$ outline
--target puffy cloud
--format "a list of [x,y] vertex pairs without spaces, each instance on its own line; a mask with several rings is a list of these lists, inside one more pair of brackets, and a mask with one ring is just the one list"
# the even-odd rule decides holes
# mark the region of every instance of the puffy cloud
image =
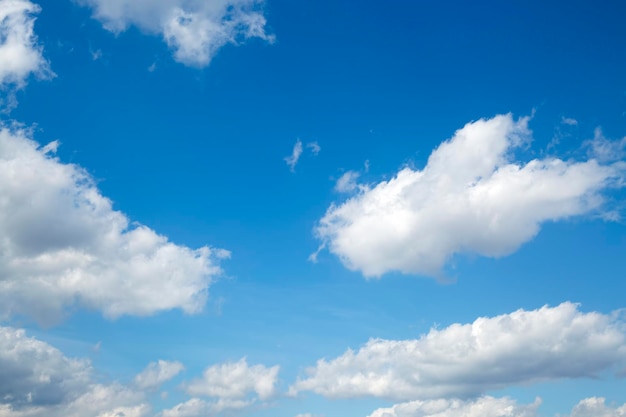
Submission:
[[0,417],[145,417],[150,409],[143,402],[144,394],[114,382],[109,385],[97,384],[93,382],[91,365],[89,361],[69,358],[53,346],[26,335],[24,330],[7,327],[0,327],[0,402]]
[[56,405],[72,400],[81,391],[90,378],[91,370],[90,364],[85,361],[66,358],[60,351],[49,345],[36,339],[27,336],[23,330],[6,327],[0,327],[0,391],[0,403],[7,402],[16,408]]
[[392,179],[370,186],[362,186],[359,193],[341,204],[331,205],[315,230],[317,237],[327,243],[330,251],[338,256],[347,268],[360,271],[367,277],[377,277],[389,271],[437,276],[441,274],[441,269],[454,254],[470,253],[491,257],[501,257],[513,252],[539,232],[541,224],[547,221],[555,221],[600,210],[603,204],[602,191],[610,187],[623,186],[626,163],[604,164],[595,159],[580,162],[555,158],[536,159],[523,163],[515,160],[514,150],[532,140],[527,118],[515,120],[508,114],[467,124],[432,152],[423,170],[403,168]]
[[31,75],[42,77],[47,77],[52,75],[49,65],[42,55],[42,48],[38,44],[34,29],[34,15],[40,11],[40,7],[26,0],[2,0],[0,4],[0,86],[13,85],[19,88],[23,86],[27,78]]
[[262,0],[213,0],[209,1],[197,0],[75,0],[79,3],[92,7],[94,11],[94,17],[102,22],[105,28],[114,32],[120,32],[133,25],[148,33],[160,35],[173,51],[175,60],[186,65],[202,67],[208,65],[219,49],[228,44],[238,44],[247,39],[259,38],[272,43],[274,37],[265,31],[266,20],[262,12]]
[[203,308],[211,282],[220,271],[215,259],[229,255],[226,251],[207,248],[192,249],[171,243],[167,238],[142,225],[131,226],[128,218],[122,213],[113,209],[111,201],[100,194],[93,180],[84,169],[72,164],[65,164],[49,154],[56,148],[56,143],[40,149],[26,131],[0,127],[0,254],[0,317],[17,313],[31,315],[42,322],[58,320],[67,306],[77,305],[100,310],[108,317],[113,318],[123,315],[148,315],[161,311],[178,308],[188,313],[195,313]]
[[268,368],[263,365],[257,365],[249,366],[245,358],[236,362],[232,362],[211,366],[204,371],[202,378],[192,381],[186,385],[186,392],[191,395],[196,396],[203,396],[227,399],[241,399],[247,397],[250,393],[255,393],[261,400],[265,400],[275,394],[275,387],[277,380],[279,370],[279,366],[276,366]]
[[161,360],[150,363],[141,373],[136,376],[134,381],[136,386],[142,389],[156,389],[163,383],[171,379],[180,373],[184,368],[183,364],[179,362],[172,362]]
[[626,416],[626,404],[616,408],[614,407],[606,406],[604,398],[592,397],[593,398],[588,398],[581,401],[575,406],[571,413],[570,417],[622,417]]
[[598,313],[582,313],[573,303],[564,303],[556,307],[545,307],[531,311],[519,310],[512,313],[489,318],[479,318],[470,324],[454,324],[441,330],[435,329],[415,340],[392,340],[372,339],[356,352],[349,350],[339,357],[329,361],[323,359],[310,369],[306,378],[298,380],[290,389],[292,396],[302,391],[310,391],[332,398],[349,398],[369,396],[406,401],[425,399],[476,396],[490,390],[518,384],[564,378],[592,377],[623,362],[626,357],[626,327],[616,314],[611,316]]
[[525,405],[518,405],[514,400],[507,398],[495,398],[487,396],[469,401],[464,401],[457,399],[441,399],[425,401],[416,401],[395,405],[389,408],[381,408],[372,413],[369,417],[533,417],[537,416],[537,409],[541,402],[538,398],[533,404]]
[[[211,366],[205,370],[201,379],[194,380],[185,385],[185,391],[194,398],[182,403],[162,412],[162,417],[193,417],[209,415],[216,415],[226,410],[237,410],[251,406],[259,399],[263,401],[267,400],[276,393],[276,385],[278,377],[279,365],[269,368],[262,365],[249,366],[245,358],[236,362],[232,362]],[[208,397],[214,399],[210,402],[196,397]]]
[[299,138],[295,144],[293,148],[292,154],[289,156],[284,158],[285,161],[289,167],[291,172],[295,172],[295,166],[296,166],[303,151],[303,147],[302,142]]

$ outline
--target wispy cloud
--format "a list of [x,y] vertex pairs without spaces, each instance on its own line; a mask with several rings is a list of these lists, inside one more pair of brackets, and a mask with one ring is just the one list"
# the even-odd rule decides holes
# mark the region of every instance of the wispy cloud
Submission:
[[291,172],[295,172],[295,168],[301,156],[303,151],[302,141],[298,138],[293,148],[292,153],[290,156],[283,158],[289,167]]

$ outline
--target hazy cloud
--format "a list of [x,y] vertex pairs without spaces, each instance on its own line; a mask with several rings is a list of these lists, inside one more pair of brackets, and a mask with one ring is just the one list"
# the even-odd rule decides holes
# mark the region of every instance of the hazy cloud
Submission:
[[297,164],[303,151],[303,148],[302,141],[298,138],[293,148],[292,153],[290,156],[284,158],[285,161],[289,167],[291,172],[295,172],[295,167]]
[[161,360],[157,362],[152,362],[139,374],[134,378],[135,385],[141,389],[156,389],[163,383],[173,378],[181,372],[184,368],[183,364],[179,362],[172,362]]

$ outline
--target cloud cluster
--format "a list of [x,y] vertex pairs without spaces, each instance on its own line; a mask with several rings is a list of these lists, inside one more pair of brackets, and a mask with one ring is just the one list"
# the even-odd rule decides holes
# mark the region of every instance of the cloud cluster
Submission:
[[526,405],[519,405],[513,400],[509,398],[497,398],[486,396],[473,400],[464,401],[457,399],[442,399],[423,401],[415,401],[406,403],[398,404],[388,408],[382,408],[373,412],[369,417],[537,417],[537,409],[542,402],[538,399],[532,404]]
[[220,48],[228,44],[238,44],[247,39],[258,38],[270,42],[275,38],[266,32],[266,19],[262,13],[262,0],[213,0],[209,1],[197,0],[75,0],[79,3],[93,8],[95,18],[102,22],[106,29],[118,33],[133,25],[148,33],[160,35],[173,51],[175,60],[186,65],[200,67],[207,66]]
[[150,409],[143,401],[144,397],[142,393],[116,383],[106,385],[94,383],[90,361],[67,358],[62,352],[46,343],[27,336],[23,330],[9,327],[0,327],[0,403],[0,417],[110,417],[122,415],[126,417],[144,417]]
[[509,114],[467,124],[432,152],[423,170],[403,168],[392,179],[370,186],[360,185],[359,193],[341,204],[331,205],[315,229],[316,234],[348,269],[361,271],[366,277],[378,277],[390,271],[435,276],[441,275],[441,269],[454,254],[470,253],[491,257],[499,257],[512,253],[538,233],[542,223],[590,213],[601,208],[603,203],[602,192],[608,188],[623,186],[626,167],[624,162],[607,163],[594,159],[583,161],[563,160],[556,158],[535,159],[525,163],[516,160],[514,151],[531,140],[527,117],[517,120]]
[[556,307],[545,307],[531,311],[519,310],[509,314],[488,318],[479,318],[470,324],[454,324],[441,330],[435,329],[417,339],[400,341],[372,339],[356,352],[349,350],[339,357],[329,361],[322,359],[308,371],[308,376],[297,381],[290,389],[291,394],[309,390],[330,398],[352,398],[370,396],[405,401],[457,397],[464,398],[481,395],[487,391],[519,384],[564,378],[592,377],[623,362],[626,358],[626,325],[615,316],[580,312],[576,304],[564,303]]
[[[192,380],[185,385],[185,391],[193,398],[170,409],[163,411],[162,417],[192,417],[208,415],[216,415],[225,410],[242,409],[250,406],[259,400],[265,401],[276,394],[276,386],[278,378],[279,366],[267,367],[263,365],[257,365],[249,366],[245,358],[236,362],[232,362],[211,366],[205,370],[201,379]],[[197,397],[207,397],[212,399],[210,402]]]
[[203,308],[211,282],[220,271],[215,259],[228,256],[228,252],[205,247],[194,249],[170,243],[167,238],[142,225],[131,226],[129,219],[122,213],[113,209],[111,201],[102,196],[88,173],[76,165],[63,163],[51,155],[59,144],[54,142],[41,149],[25,130],[0,127],[0,317],[26,313],[42,322],[58,320],[68,306],[77,305],[102,311],[105,316],[113,318],[123,315],[147,315],[166,310],[179,308],[188,313],[196,313]]
[[[289,167],[291,172],[295,172],[295,168],[299,161],[304,149],[302,141],[299,139],[297,139],[292,151],[292,154],[284,158],[284,160]],[[320,152],[321,148],[317,142],[310,142],[305,145],[309,149],[313,156],[317,156]]]

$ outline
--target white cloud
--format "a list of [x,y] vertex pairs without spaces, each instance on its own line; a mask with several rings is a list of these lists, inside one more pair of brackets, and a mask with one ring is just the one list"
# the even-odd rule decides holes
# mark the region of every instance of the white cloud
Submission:
[[150,409],[144,402],[144,394],[117,383],[106,385],[94,383],[90,361],[68,358],[57,349],[48,344],[26,335],[24,330],[7,327],[0,327],[0,403],[0,417],[145,417]]
[[477,396],[489,390],[527,383],[564,378],[594,377],[600,372],[621,364],[626,358],[626,326],[614,316],[580,312],[575,304],[564,303],[554,308],[546,307],[530,311],[519,310],[512,313],[490,318],[480,318],[469,324],[454,324],[442,330],[433,329],[427,334],[412,340],[392,340],[372,339],[357,351],[349,350],[339,357],[329,361],[323,359],[307,371],[308,376],[297,381],[289,390],[292,395],[307,390],[331,398],[350,398],[368,396],[405,401],[436,398]]
[[592,398],[588,398],[581,401],[574,407],[570,416],[568,417],[626,417],[626,404],[619,407],[612,407],[605,405],[605,398],[593,397]]
[[416,170],[407,167],[399,171],[392,179],[370,186],[362,186],[359,194],[338,205],[331,205],[315,230],[317,237],[328,244],[329,250],[340,258],[347,268],[360,271],[367,277],[378,277],[390,271],[435,276],[441,275],[441,269],[454,254],[470,253],[491,257],[500,257],[512,253],[535,236],[544,222],[555,221],[600,210],[603,204],[602,191],[612,186],[623,186],[625,163],[604,164],[594,159],[581,162],[554,158],[536,159],[524,164],[514,159],[514,150],[532,139],[525,117],[515,122],[511,115],[500,115],[488,120],[483,119],[466,125],[432,152],[424,169]]
[[293,148],[292,154],[289,156],[284,158],[285,161],[290,168],[291,172],[295,172],[295,166],[296,166],[303,151],[303,147],[302,142],[299,138],[295,144]]
[[626,155],[626,136],[620,140],[611,140],[605,137],[601,129],[596,127],[594,134],[594,138],[586,143],[589,149],[589,156],[603,162],[610,162],[623,159]]
[[[162,417],[195,417],[216,415],[226,410],[238,410],[252,406],[257,400],[266,401],[276,394],[276,385],[278,377],[279,366],[269,367],[262,365],[249,366],[245,358],[235,362],[229,362],[208,367],[204,372],[202,378],[193,380],[183,386],[188,395],[195,397],[162,412]],[[206,401],[197,397],[210,397],[212,401]]]
[[237,400],[231,399],[222,399],[212,402],[207,401],[197,398],[193,398],[169,409],[163,410],[159,417],[202,417],[215,416],[225,411],[241,410],[251,406],[254,402],[254,400],[245,400],[241,399]]
[[335,187],[335,191],[342,193],[349,193],[357,190],[358,186],[357,181],[360,176],[360,173],[353,171],[346,171],[336,182]]
[[497,398],[486,396],[474,400],[466,401],[455,399],[441,399],[425,401],[416,401],[395,405],[389,408],[381,408],[372,413],[369,417],[533,417],[537,416],[537,409],[542,402],[538,399],[532,404],[524,405],[518,405],[514,400],[507,398]]
[[44,78],[53,75],[47,62],[42,55],[42,47],[38,45],[37,39],[34,33],[34,15],[40,11],[40,7],[26,0],[1,0],[0,5],[0,88],[9,85],[13,85],[19,88],[23,87],[27,78],[32,75]]
[[314,141],[314,142],[307,143],[307,148],[309,148],[313,154],[315,156],[316,156],[320,153],[321,149],[320,144],[319,146],[318,142]]
[[0,403],[7,402],[16,408],[54,405],[68,402],[84,389],[85,384],[90,380],[91,368],[89,362],[66,358],[60,351],[49,345],[36,339],[27,336],[23,330],[6,327],[0,327],[0,391]]
[[266,400],[275,394],[277,378],[280,366],[276,366],[268,368],[263,365],[257,365],[249,366],[245,358],[236,362],[232,362],[211,366],[205,370],[201,379],[195,380],[187,384],[185,389],[188,394],[194,396],[204,396],[223,399],[241,399],[246,398],[249,394],[254,393],[262,400]]
[[68,306],[78,305],[102,311],[105,316],[113,318],[123,315],[149,315],[161,311],[179,308],[188,313],[196,313],[204,307],[209,286],[220,271],[215,259],[227,256],[227,251],[206,248],[192,249],[169,242],[167,238],[142,225],[130,226],[129,220],[123,213],[113,210],[111,201],[102,196],[88,173],[76,165],[63,163],[48,154],[54,147],[39,148],[26,131],[0,127],[0,260],[0,317],[15,314],[28,314],[43,322],[57,321]]
[[181,372],[184,368],[182,363],[175,361],[173,362],[161,360],[157,362],[152,362],[139,374],[134,378],[135,385],[141,389],[156,389],[163,383],[173,378]]
[[133,25],[147,33],[160,35],[173,51],[175,60],[186,65],[200,67],[207,66],[218,51],[227,44],[239,44],[243,41],[252,38],[259,38],[268,42],[273,42],[274,37],[266,32],[266,20],[262,11],[263,2],[259,0],[213,0],[209,1],[197,0],[75,0],[94,9],[94,17],[102,22],[106,29],[118,33]]

